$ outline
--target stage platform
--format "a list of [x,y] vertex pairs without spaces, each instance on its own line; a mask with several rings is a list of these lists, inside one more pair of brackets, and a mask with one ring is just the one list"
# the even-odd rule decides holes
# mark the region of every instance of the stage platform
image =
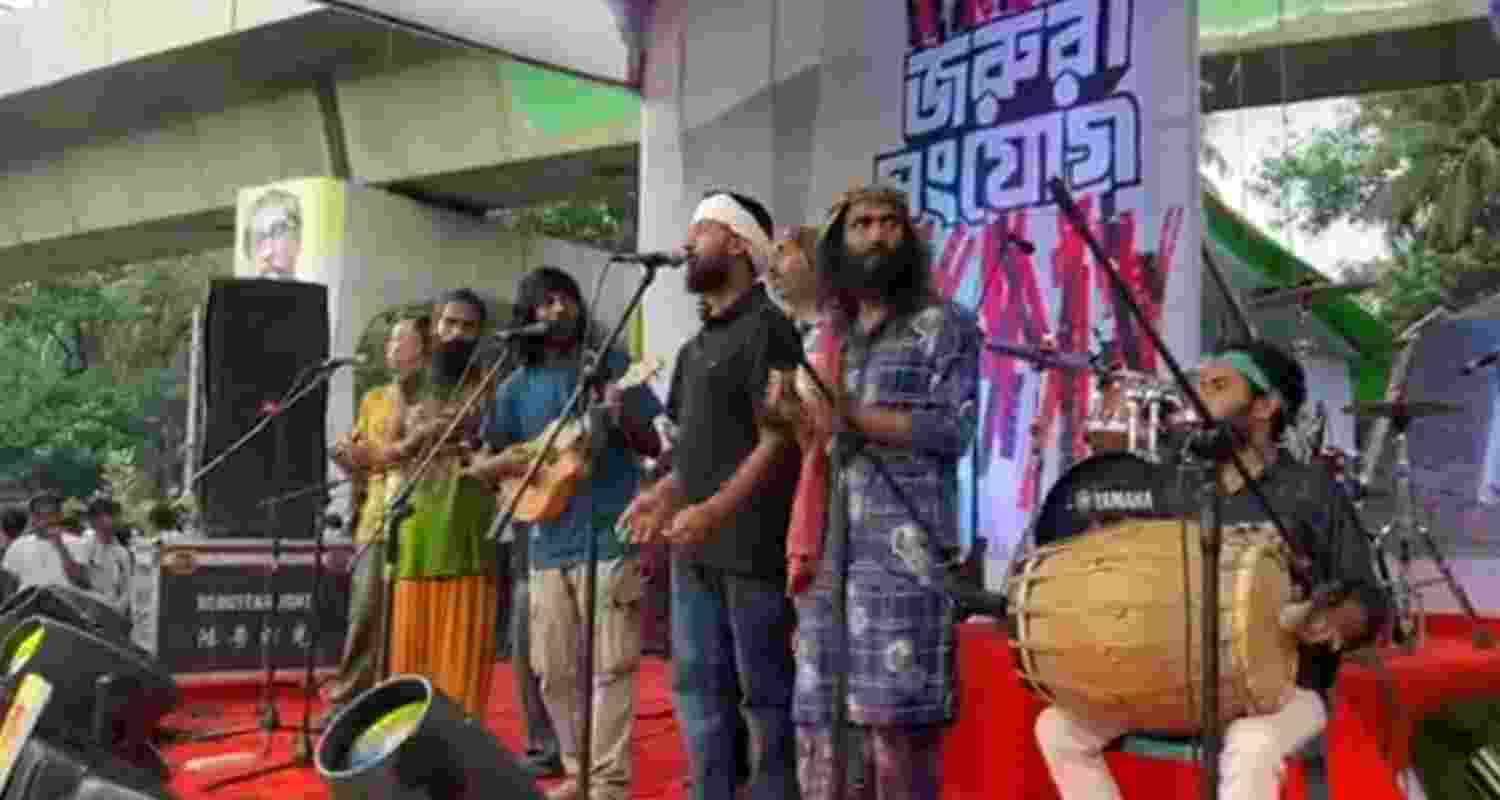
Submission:
[[[1408,765],[1411,723],[1447,702],[1494,694],[1500,683],[1500,650],[1475,650],[1464,621],[1438,615],[1429,624],[1431,639],[1418,654],[1389,654],[1385,671],[1350,663],[1341,674],[1334,718],[1328,731],[1328,770],[1332,800],[1397,800],[1404,796],[1398,785],[1399,773]],[[1030,730],[1040,706],[1016,681],[1004,635],[994,624],[979,622],[964,626],[961,641],[963,668],[962,718],[952,730],[945,759],[945,800],[973,800],[995,797],[1053,800],[1057,795],[1043,767]],[[636,776],[634,798],[668,800],[687,797],[687,762],[670,702],[670,663],[649,657],[642,666],[634,747]],[[253,733],[222,741],[176,746],[167,753],[176,771],[171,787],[181,798],[229,800],[319,800],[329,795],[311,767],[293,769],[207,794],[200,787],[214,779],[251,768],[249,762],[193,773],[180,768],[194,760],[237,752],[259,753],[262,735]],[[257,687],[224,685],[192,687],[166,724],[179,730],[204,731],[255,724]],[[1196,766],[1192,761],[1115,752],[1109,757],[1127,798],[1196,797]],[[487,726],[511,749],[520,748],[522,727],[508,663],[499,663]],[[291,724],[301,719],[301,690],[290,686],[280,688],[282,721]],[[1317,799],[1304,784],[1304,776],[1294,769],[1282,800]],[[290,756],[297,734],[285,732],[274,735],[269,762]],[[1380,686],[1385,674],[1393,682],[1388,693]],[[1500,623],[1487,620],[1487,625],[1500,634]]]

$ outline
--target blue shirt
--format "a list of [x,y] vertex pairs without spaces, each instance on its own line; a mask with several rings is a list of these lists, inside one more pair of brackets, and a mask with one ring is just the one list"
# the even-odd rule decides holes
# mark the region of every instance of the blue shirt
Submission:
[[[639,464],[618,430],[612,428],[604,433],[608,438],[590,476],[581,482],[562,514],[554,521],[520,526],[519,531],[530,535],[530,556],[532,569],[564,568],[582,563],[586,558],[589,531],[598,537],[598,558],[604,562],[633,552],[633,547],[621,542],[614,529],[619,516],[637,493],[641,476]],[[481,432],[484,440],[496,449],[535,438],[563,412],[578,383],[580,368],[576,361],[520,367],[497,387],[494,403]],[[663,410],[653,391],[643,386],[625,392],[623,413],[649,422]],[[608,356],[605,373],[613,379],[624,373],[629,359],[617,350]]]

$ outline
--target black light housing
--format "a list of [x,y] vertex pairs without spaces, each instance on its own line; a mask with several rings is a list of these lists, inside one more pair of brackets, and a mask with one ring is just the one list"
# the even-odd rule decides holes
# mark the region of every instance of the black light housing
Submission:
[[97,597],[73,588],[54,585],[33,585],[21,589],[0,605],[0,642],[5,641],[12,629],[23,621],[34,616],[50,617],[96,633],[123,646],[130,647],[130,619]]
[[543,795],[500,743],[479,722],[467,717],[457,705],[422,676],[408,675],[393,678],[361,694],[331,721],[316,748],[315,765],[333,800],[478,800],[492,798],[510,800],[542,800]]
[[0,644],[0,671],[5,681],[15,687],[26,674],[37,674],[52,686],[51,696],[37,721],[36,732],[49,738],[109,752],[132,764],[160,773],[165,767],[149,744],[150,731],[179,701],[179,691],[169,672],[144,654],[68,623],[35,615],[17,624]]

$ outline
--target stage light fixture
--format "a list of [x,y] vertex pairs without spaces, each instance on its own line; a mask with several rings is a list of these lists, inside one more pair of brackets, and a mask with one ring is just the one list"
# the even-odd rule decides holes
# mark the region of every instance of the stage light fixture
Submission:
[[485,797],[509,800],[543,800],[537,786],[493,736],[425,678],[409,675],[395,677],[361,694],[331,721],[316,748],[315,765],[333,800],[478,800]]
[[97,597],[76,589],[53,585],[34,585],[23,588],[0,605],[0,642],[5,641],[11,631],[24,620],[34,616],[54,618],[99,635],[122,646],[132,647],[130,636],[130,619]]
[[72,748],[33,734],[20,750],[0,800],[58,800],[62,798],[97,800],[173,800],[155,776],[131,766],[102,751]]
[[119,645],[99,635],[55,619],[35,615],[17,624],[0,645],[0,659],[6,682],[15,687],[26,674],[36,674],[52,685],[51,697],[38,719],[36,730],[43,736],[86,748],[107,751],[128,762],[162,776],[165,766],[150,745],[150,734],[158,721],[179,701],[178,689],[170,674],[143,653]]

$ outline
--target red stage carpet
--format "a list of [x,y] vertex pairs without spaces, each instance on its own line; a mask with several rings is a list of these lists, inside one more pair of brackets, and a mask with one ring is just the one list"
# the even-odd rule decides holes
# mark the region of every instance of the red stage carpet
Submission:
[[[170,788],[182,799],[207,798],[218,800],[320,800],[329,796],[312,766],[290,769],[208,793],[201,788],[212,781],[291,757],[299,734],[279,731],[272,739],[271,755],[264,761],[244,761],[192,773],[183,768],[191,761],[245,751],[257,756],[263,741],[262,733],[254,732],[225,740],[176,746],[166,753],[175,773]],[[643,663],[635,732],[635,797],[667,800],[685,796],[686,757],[681,746],[671,708],[669,666],[659,659],[649,658]],[[189,731],[206,731],[249,726],[256,722],[259,689],[253,687],[186,689],[182,705],[164,721],[168,727]],[[487,726],[514,752],[522,748],[522,725],[518,709],[513,700],[513,683],[508,664],[499,663]],[[279,712],[285,725],[297,725],[302,717],[301,690],[294,686],[279,687]]]

